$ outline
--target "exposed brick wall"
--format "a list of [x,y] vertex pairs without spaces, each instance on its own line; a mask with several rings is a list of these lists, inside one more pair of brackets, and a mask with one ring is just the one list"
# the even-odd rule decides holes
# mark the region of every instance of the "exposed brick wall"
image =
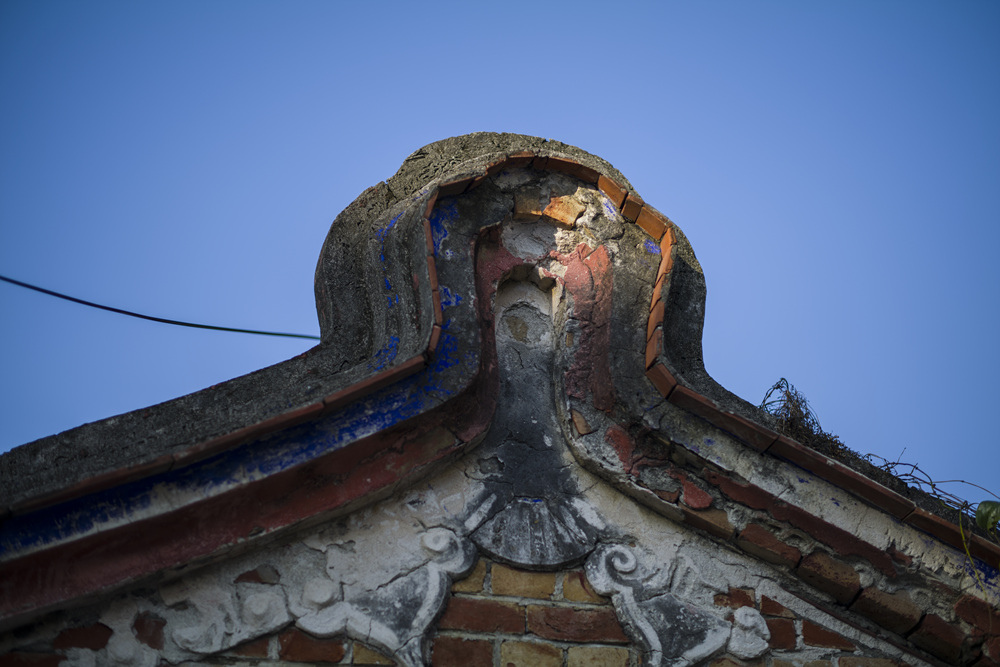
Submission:
[[[641,445],[632,451],[624,465],[636,481],[678,510],[688,525],[723,541],[798,578],[819,595],[805,594],[819,608],[856,628],[870,628],[872,623],[899,637],[893,642],[918,659],[941,660],[948,664],[1000,665],[1000,613],[975,595],[963,595],[935,579],[892,545],[888,550],[879,550],[858,536],[834,526],[804,509],[790,505],[767,491],[721,471],[709,461],[685,449],[649,451]],[[817,625],[780,617],[772,618],[762,609],[773,636],[772,649],[820,647],[834,648],[847,645],[826,636]],[[710,500],[698,496],[694,505],[688,502],[688,494],[656,488],[666,476],[688,486],[701,482],[697,490],[709,496]],[[911,596],[902,583],[904,576],[914,582],[923,578],[922,587],[932,593],[920,600]],[[880,631],[863,630],[875,636]],[[729,602],[725,606],[741,606]]]
[[469,667],[473,665],[544,667],[583,666],[630,667],[640,664],[638,649],[632,644],[619,623],[610,600],[594,593],[581,570],[542,573],[519,570],[481,559],[470,576],[454,584],[453,595],[440,619],[432,644],[432,666],[437,667]]

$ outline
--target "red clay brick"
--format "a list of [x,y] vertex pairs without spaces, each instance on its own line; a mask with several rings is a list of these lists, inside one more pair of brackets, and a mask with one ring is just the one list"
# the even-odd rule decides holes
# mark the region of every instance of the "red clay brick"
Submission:
[[546,168],[550,170],[566,173],[590,184],[597,184],[600,173],[575,161],[564,158],[554,157],[549,157],[547,161]]
[[497,595],[539,599],[550,599],[556,589],[556,574],[552,572],[538,572],[522,570],[495,563],[491,569],[491,589],[493,594]]
[[661,299],[657,299],[650,312],[647,324],[647,342],[654,334],[656,329],[663,325],[664,311],[664,301]]
[[434,198],[432,198],[428,203],[428,207],[423,220],[423,224],[425,235],[426,254],[430,257],[433,257],[434,253],[434,248],[433,235],[429,221],[429,217],[433,208]]
[[761,600],[760,610],[763,615],[793,619],[798,617],[793,611],[766,595],[762,595]]
[[826,648],[830,648],[848,651],[853,651],[856,647],[851,641],[837,633],[822,627],[808,620],[802,620],[802,633],[803,639],[806,645]]
[[785,521],[804,531],[842,555],[856,555],[866,559],[888,576],[895,577],[897,573],[892,560],[886,552],[862,541],[856,536],[801,509],[781,501],[771,494],[751,484],[741,484],[715,471],[705,469],[704,478],[718,487],[729,498],[754,509],[765,510],[776,520]]
[[594,591],[582,570],[566,572],[563,582],[563,599],[575,602],[586,602],[598,604],[606,604],[610,602],[608,598],[601,596]]
[[553,197],[542,212],[542,215],[548,219],[566,228],[572,228],[576,225],[576,220],[586,211],[586,207],[571,196],[565,196],[561,197]]
[[983,644],[982,649],[984,653],[995,660],[1000,661],[1000,635],[994,635],[986,639]]
[[781,541],[766,528],[759,524],[749,524],[739,535],[737,543],[743,550],[768,562],[793,568],[801,561],[801,552],[796,548]]
[[444,197],[457,195],[463,193],[471,183],[474,177],[468,177],[440,184],[437,194],[437,197]]
[[907,592],[902,590],[891,594],[872,587],[863,590],[852,605],[851,609],[872,620],[887,629],[898,634],[904,634],[914,628],[920,620],[923,613],[922,609],[914,603]]
[[636,219],[636,224],[658,243],[660,242],[666,230],[667,226],[666,221],[649,207],[644,205],[640,211]]
[[959,628],[944,621],[940,616],[933,614],[927,614],[916,629],[909,636],[910,641],[924,650],[938,657],[950,662],[957,662],[961,653],[961,646],[965,635]]
[[645,353],[645,358],[646,368],[650,369],[653,365],[658,363],[663,351],[663,340],[662,333],[658,333],[654,332],[653,335],[648,338]]
[[711,421],[711,417],[719,412],[718,407],[709,399],[686,387],[680,385],[671,393],[670,402],[692,413]]
[[397,664],[396,661],[389,657],[384,653],[378,651],[360,642],[353,642],[352,655],[352,664],[359,666],[374,666],[381,665],[392,666]]
[[573,409],[571,413],[573,423],[576,430],[579,435],[586,435],[593,432],[594,428],[589,424],[584,416],[579,412]]
[[236,655],[244,657],[265,658],[269,657],[269,637],[263,638],[241,644],[231,651]]
[[163,629],[166,624],[166,620],[150,612],[142,612],[135,619],[132,626],[133,632],[138,640],[154,649],[159,650],[163,648],[164,644],[164,636]]
[[504,641],[500,648],[501,652],[500,664],[506,667],[560,667],[563,663],[563,653],[560,647],[550,644],[534,642],[514,641]]
[[696,510],[701,510],[709,508],[713,501],[713,497],[692,482],[683,474],[675,474],[674,476],[681,482],[683,489],[682,501],[689,507]]
[[101,623],[96,623],[90,626],[65,629],[57,636],[53,643],[54,649],[83,648],[97,651],[105,647],[113,633],[112,629]]
[[606,643],[629,643],[612,608],[586,609],[529,605],[527,609],[528,631],[542,638],[561,641]]
[[667,219],[667,228],[660,242],[661,253],[662,253],[665,259],[669,257],[670,251],[670,247],[676,244],[676,235],[673,228],[673,223]]
[[637,218],[644,204],[643,200],[635,194],[629,194],[621,208],[622,216],[633,223]]
[[891,545],[888,551],[889,556],[896,562],[908,567],[912,564],[912,557],[897,549],[895,545]]
[[622,647],[592,646],[575,646],[567,648],[566,667],[629,667],[629,649]]
[[250,583],[273,584],[279,583],[280,575],[275,568],[266,564],[264,564],[254,569],[243,573],[234,579],[234,583]]
[[915,507],[913,503],[904,497],[834,460],[789,438],[782,436],[775,441],[770,451],[774,454],[790,461],[832,483],[866,500],[899,519],[906,517]]
[[719,593],[714,596],[714,605],[735,609],[746,607],[756,608],[753,589],[736,588],[730,587],[728,593]]
[[646,371],[646,375],[660,394],[665,397],[669,397],[673,389],[677,386],[677,382],[671,374],[662,363],[655,363]]
[[733,536],[735,529],[729,520],[726,511],[718,509],[694,510],[682,506],[681,509],[684,514],[685,522],[699,529],[723,539],[729,539]]
[[616,208],[620,209],[628,192],[615,181],[601,174],[598,178],[597,184],[599,189],[612,201]]
[[959,618],[990,634],[1000,634],[1000,611],[991,607],[988,603],[976,597],[966,594],[961,597],[956,603],[954,609]]
[[778,437],[776,433],[743,417],[728,412],[718,411],[717,415],[710,417],[709,421],[720,428],[731,433],[759,451],[767,451]]
[[440,340],[441,330],[442,332],[441,326],[436,324],[432,326],[431,336],[428,343],[427,354],[433,354],[437,349]]
[[522,634],[525,630],[524,608],[510,603],[475,598],[453,597],[449,602],[439,623],[441,629],[465,630],[471,632],[499,632],[511,634]]
[[486,171],[487,175],[493,175],[504,170],[509,170],[524,167],[530,165],[534,157],[533,153],[526,151],[522,151],[510,155],[502,159],[488,165]]
[[831,595],[842,604],[849,604],[857,594],[860,589],[860,577],[853,567],[843,562],[836,560],[824,552],[817,551],[810,554],[803,559],[796,571],[801,578],[814,587]]
[[666,501],[670,503],[676,503],[680,496],[680,491],[652,490],[655,495],[661,499]]
[[723,656],[723,657],[715,659],[708,663],[708,667],[764,667],[766,663],[762,660],[758,660],[749,662],[743,661],[727,656]]
[[301,662],[326,663],[336,663],[342,661],[346,653],[346,648],[342,641],[335,639],[320,639],[312,637],[292,627],[279,635],[279,657],[284,660]]
[[792,650],[796,648],[797,634],[793,620],[784,618],[769,618],[765,620],[771,635],[769,644],[772,649],[779,650]]
[[493,647],[491,642],[483,640],[471,640],[454,637],[437,637],[434,641],[432,649],[431,663],[433,667],[460,667],[489,666],[493,664],[492,656],[493,652]]
[[616,424],[612,424],[605,432],[605,442],[612,446],[625,468],[629,469],[632,461],[632,457],[635,450],[635,444],[629,433]]
[[533,188],[526,188],[515,191],[514,202],[514,208],[513,219],[517,221],[523,221],[525,222],[538,220],[542,214],[542,209],[540,201],[541,195],[540,190]]

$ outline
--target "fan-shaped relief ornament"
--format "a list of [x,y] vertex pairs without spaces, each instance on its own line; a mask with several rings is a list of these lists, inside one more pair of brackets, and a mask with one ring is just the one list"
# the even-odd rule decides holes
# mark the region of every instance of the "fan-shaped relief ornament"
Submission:
[[437,527],[427,531],[421,538],[422,547],[432,556],[424,565],[390,580],[372,591],[338,601],[336,590],[323,585],[318,593],[311,583],[304,586],[301,607],[313,607],[310,611],[299,617],[296,623],[300,628],[318,637],[331,637],[343,634],[380,649],[406,667],[416,667],[424,664],[424,643],[426,632],[445,604],[452,579],[464,575],[475,563],[476,553],[472,543],[448,529]]
[[748,608],[738,610],[735,626],[698,607],[684,602],[665,590],[649,584],[658,573],[642,565],[631,548],[619,544],[601,545],[586,562],[586,575],[597,593],[611,597],[617,616],[630,637],[642,646],[647,664],[653,666],[683,667],[701,662],[728,647],[731,653],[743,659],[752,659],[764,654],[768,648],[769,632],[758,611]]

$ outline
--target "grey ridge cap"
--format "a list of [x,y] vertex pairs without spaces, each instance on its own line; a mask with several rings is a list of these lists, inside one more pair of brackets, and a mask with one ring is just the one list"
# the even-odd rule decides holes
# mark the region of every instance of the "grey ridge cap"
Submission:
[[[94,490],[128,480],[184,465],[204,455],[197,452],[210,443],[209,454],[335,409],[323,400],[376,375],[371,361],[392,344],[393,355],[387,367],[414,359],[427,350],[434,328],[431,289],[424,279],[412,281],[422,269],[414,265],[425,241],[417,217],[442,183],[483,175],[487,166],[523,150],[540,157],[561,155],[618,183],[641,203],[627,179],[607,162],[571,145],[530,136],[480,132],[435,142],[412,153],[394,176],[366,190],[333,221],[316,268],[315,289],[322,342],[305,353],[286,361],[179,398],[89,424],[23,445],[0,457],[0,513],[40,506]],[[677,226],[671,280],[665,289],[664,346],[670,351],[659,358],[678,383],[711,400],[718,409],[758,424],[770,424],[770,416],[722,388],[704,370],[701,343],[705,296],[705,278],[689,244]],[[387,279],[399,288],[405,308],[393,309],[376,287]],[[405,232],[391,235],[385,233],[398,219]],[[380,252],[384,266],[372,266]]]
[[[522,150],[563,153],[614,178],[628,187],[628,181],[608,163],[577,148],[557,142],[515,134],[476,133],[432,143],[409,156],[394,176],[366,190],[333,221],[316,269],[316,297],[323,342],[297,357],[182,397],[84,425],[17,447],[0,457],[0,510],[54,494],[96,477],[128,469],[142,470],[153,465],[156,471],[173,464],[160,462],[202,444],[304,409],[372,375],[367,363],[373,350],[382,348],[377,329],[375,306],[355,276],[364,272],[359,246],[372,236],[370,222],[446,174],[481,169],[494,157]],[[426,347],[430,327],[426,320],[420,328],[421,340],[403,340],[400,345],[411,350]],[[354,311],[359,303],[367,305],[366,317],[336,317],[338,303]],[[376,337],[365,330],[368,326],[376,330]],[[404,351],[396,359],[410,358]],[[413,333],[404,328],[402,336]]]

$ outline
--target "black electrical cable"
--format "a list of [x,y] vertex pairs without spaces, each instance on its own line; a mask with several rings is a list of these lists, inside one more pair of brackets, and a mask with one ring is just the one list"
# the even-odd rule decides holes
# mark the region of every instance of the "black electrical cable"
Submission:
[[185,322],[150,316],[91,302],[16,280],[0,275],[0,280],[12,284],[39,292],[86,306],[155,322],[202,329],[294,338],[320,340],[319,336],[300,334],[262,331],[209,325]]

